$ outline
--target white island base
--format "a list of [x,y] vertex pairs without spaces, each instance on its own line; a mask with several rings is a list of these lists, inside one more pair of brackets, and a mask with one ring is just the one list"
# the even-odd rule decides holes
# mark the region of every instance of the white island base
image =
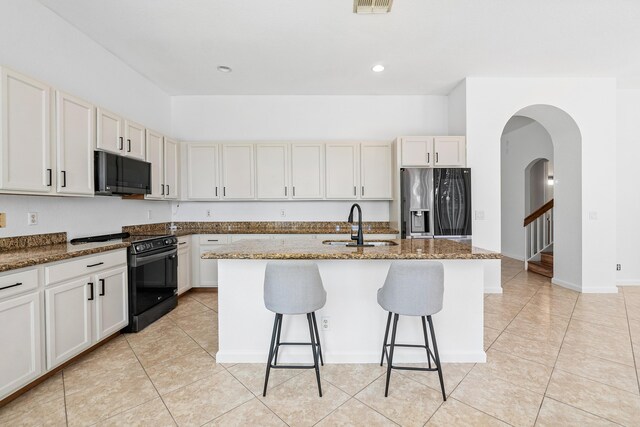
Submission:
[[[377,304],[377,290],[383,285],[391,260],[378,259],[368,260],[314,260],[318,265],[327,295],[327,305],[316,313],[325,363],[379,363],[388,313]],[[265,308],[263,300],[263,286],[265,267],[269,260],[239,259],[220,259],[218,263],[219,283],[218,289],[219,309],[218,317],[219,347],[216,357],[217,363],[266,363],[275,315]],[[484,265],[497,260],[465,259],[461,260],[443,260],[445,281],[443,310],[433,317],[441,361],[462,363],[487,361],[483,346],[483,315]],[[281,341],[310,342],[309,331],[305,315],[284,315]],[[396,343],[424,344],[421,321],[419,317],[400,316]],[[312,363],[310,346],[281,346],[278,361],[284,363]],[[397,348],[393,359],[399,363],[426,363],[425,349]],[[274,262],[303,262],[295,260]],[[328,319],[328,328],[323,327]]]

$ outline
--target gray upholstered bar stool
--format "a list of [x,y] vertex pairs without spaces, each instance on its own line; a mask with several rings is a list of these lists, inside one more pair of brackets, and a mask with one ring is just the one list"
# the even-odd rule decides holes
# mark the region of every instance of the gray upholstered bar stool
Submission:
[[[297,262],[286,261],[282,262],[269,262],[266,267],[264,286],[264,300],[266,308],[275,313],[275,317],[266,371],[263,394],[265,397],[271,368],[303,369],[315,369],[319,394],[322,398],[318,359],[323,365],[322,354],[315,312],[326,304],[326,292],[322,283],[317,264],[310,262]],[[281,343],[280,338],[282,326],[282,319],[284,314],[306,314],[309,328],[310,342],[295,342]],[[314,365],[277,365],[278,348],[282,345],[311,345]]]
[[[394,261],[391,265],[383,287],[378,290],[377,300],[380,306],[389,312],[387,322],[382,351],[381,366],[387,356],[387,372],[385,390],[385,397],[388,396],[391,369],[426,371],[437,371],[439,376],[443,399],[446,401],[442,370],[431,316],[441,311],[443,304],[444,282],[443,264],[436,261]],[[412,316],[421,316],[425,345],[397,344],[395,340],[399,315]],[[393,366],[393,359],[395,347],[410,347],[425,348],[427,353],[428,368]],[[433,345],[433,351],[431,350],[427,333],[426,320],[428,322]],[[392,314],[394,318],[390,344],[387,343]],[[432,360],[436,366],[432,368]],[[390,347],[389,354],[386,347]]]

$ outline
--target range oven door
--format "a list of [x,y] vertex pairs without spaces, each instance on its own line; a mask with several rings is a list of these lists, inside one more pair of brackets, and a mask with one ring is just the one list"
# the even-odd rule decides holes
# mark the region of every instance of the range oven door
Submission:
[[129,263],[130,315],[138,315],[159,303],[177,294],[177,269],[178,263],[177,252],[177,248],[175,247],[168,251],[164,248],[160,251],[151,252],[139,255],[130,255]]

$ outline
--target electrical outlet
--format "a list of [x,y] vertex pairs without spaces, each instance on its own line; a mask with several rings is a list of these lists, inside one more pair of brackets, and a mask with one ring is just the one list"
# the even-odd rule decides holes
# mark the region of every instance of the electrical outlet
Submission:
[[329,331],[330,329],[330,317],[326,317],[326,316],[321,318],[321,329],[324,331]]
[[211,217],[212,215],[212,213],[210,209],[207,209],[206,212],[206,217]]
[[280,213],[281,216],[284,217],[286,216],[285,210],[281,210]]
[[0,228],[2,228],[6,227],[6,213],[0,213]]
[[617,271],[621,271],[621,264],[616,264],[616,269]]
[[29,212],[28,215],[28,220],[27,224],[30,225],[37,225],[38,223],[38,213],[36,212]]
[[484,220],[485,218],[485,212],[480,210],[476,210],[475,213],[475,220]]

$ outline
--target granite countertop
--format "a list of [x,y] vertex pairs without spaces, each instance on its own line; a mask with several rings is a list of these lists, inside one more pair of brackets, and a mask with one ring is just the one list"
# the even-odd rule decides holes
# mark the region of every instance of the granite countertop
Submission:
[[27,247],[4,251],[0,251],[0,272],[23,268],[57,261],[119,249],[129,247],[130,243],[123,241],[112,241],[108,242],[101,242],[73,245],[66,243],[62,243],[38,246]]
[[300,238],[302,239],[272,240],[246,240],[225,245],[218,248],[214,251],[206,252],[202,255],[202,259],[278,259],[282,260],[293,259],[501,259],[501,254],[474,247],[468,244],[445,239],[398,239],[392,240],[399,245],[391,246],[367,247],[360,248],[325,245],[322,240]]

